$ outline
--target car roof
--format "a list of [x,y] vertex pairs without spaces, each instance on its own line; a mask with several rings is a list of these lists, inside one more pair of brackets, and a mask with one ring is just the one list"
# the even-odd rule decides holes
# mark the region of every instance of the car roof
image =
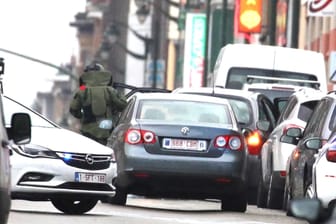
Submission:
[[189,88],[178,88],[172,91],[172,93],[207,93],[211,94],[212,93],[217,94],[230,95],[237,96],[241,96],[245,98],[249,98],[256,95],[260,94],[261,93],[249,91],[247,90],[222,88],[220,87],[191,87]]
[[323,91],[314,89],[307,87],[306,88],[302,88],[294,92],[291,96],[296,96],[299,100],[306,101],[319,99],[326,95]]
[[157,93],[159,92],[151,93],[141,93],[139,92],[134,94],[134,95],[138,100],[149,99],[158,99],[177,100],[189,100],[203,102],[217,103],[221,103],[230,105],[227,99],[214,97],[210,96],[201,95],[189,94],[182,94],[162,93]]
[[118,89],[122,89],[126,90],[127,94],[126,92],[125,97],[127,98],[131,97],[134,93],[139,92],[144,92],[142,93],[151,92],[171,92],[170,90],[161,88],[145,87],[138,87],[131,85],[126,84],[117,82],[113,82],[113,88]]

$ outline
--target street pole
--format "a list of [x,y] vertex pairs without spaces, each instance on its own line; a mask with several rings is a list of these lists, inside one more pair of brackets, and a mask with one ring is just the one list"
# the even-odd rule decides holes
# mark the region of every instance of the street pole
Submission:
[[157,87],[157,64],[159,56],[159,29],[159,23],[158,19],[155,19],[154,30],[155,30],[154,37],[154,47],[153,64],[153,80],[152,87],[155,88]]
[[222,5],[222,11],[223,15],[222,20],[222,46],[225,46],[227,43],[227,34],[228,30],[227,26],[228,22],[227,21],[228,17],[227,14],[228,14],[227,10],[228,4],[228,0],[223,0]]
[[157,74],[158,68],[157,66],[159,57],[160,43],[160,26],[161,18],[159,8],[161,8],[161,1],[157,1],[154,5],[155,10],[154,10],[153,14],[154,13],[152,24],[153,24],[154,21],[154,26],[152,30],[154,35],[154,40],[153,58],[152,56],[153,64],[153,77],[152,88],[156,88],[157,86]]
[[208,84],[209,64],[209,51],[209,34],[210,18],[209,20],[211,13],[211,8],[210,10],[211,4],[211,0],[207,0],[206,5],[206,28],[205,45],[205,49],[204,62],[203,79],[203,86],[207,86]]
[[32,57],[28,56],[15,52],[11,51],[6,49],[0,48],[0,51],[2,51],[16,56],[30,60],[47,66],[54,68],[63,73],[67,75],[69,75],[70,78],[76,81],[78,81],[78,77],[70,71],[66,69],[48,62],[43,61]]

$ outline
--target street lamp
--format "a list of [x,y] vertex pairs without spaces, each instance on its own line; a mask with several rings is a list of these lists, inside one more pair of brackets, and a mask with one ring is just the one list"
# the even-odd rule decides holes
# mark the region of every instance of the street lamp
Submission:
[[147,17],[150,12],[149,5],[145,4],[140,6],[139,6],[137,11],[136,12],[137,17],[140,24],[143,24],[145,21]]
[[19,53],[9,50],[2,48],[0,48],[0,51],[17,56],[28,60],[36,62],[43,65],[57,69],[58,71],[63,73],[67,75],[73,80],[78,81],[78,79],[77,75],[73,74],[71,70],[70,72],[66,67],[58,66],[54,64],[38,59]]

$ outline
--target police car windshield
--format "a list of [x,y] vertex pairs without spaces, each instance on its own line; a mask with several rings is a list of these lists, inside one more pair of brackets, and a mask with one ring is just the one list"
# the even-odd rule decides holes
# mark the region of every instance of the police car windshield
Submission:
[[6,126],[10,125],[11,119],[12,114],[17,113],[24,112],[22,113],[27,113],[30,115],[32,126],[39,127],[53,127],[53,128],[58,126],[37,113],[25,106],[8,97],[3,96],[3,101],[5,118],[5,122]]

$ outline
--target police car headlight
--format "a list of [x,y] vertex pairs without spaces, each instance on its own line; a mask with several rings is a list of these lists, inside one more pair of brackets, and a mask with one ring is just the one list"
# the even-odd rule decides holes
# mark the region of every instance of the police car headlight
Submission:
[[15,151],[21,155],[33,158],[58,158],[55,152],[48,149],[39,145],[27,144],[28,145],[23,145],[13,148]]

